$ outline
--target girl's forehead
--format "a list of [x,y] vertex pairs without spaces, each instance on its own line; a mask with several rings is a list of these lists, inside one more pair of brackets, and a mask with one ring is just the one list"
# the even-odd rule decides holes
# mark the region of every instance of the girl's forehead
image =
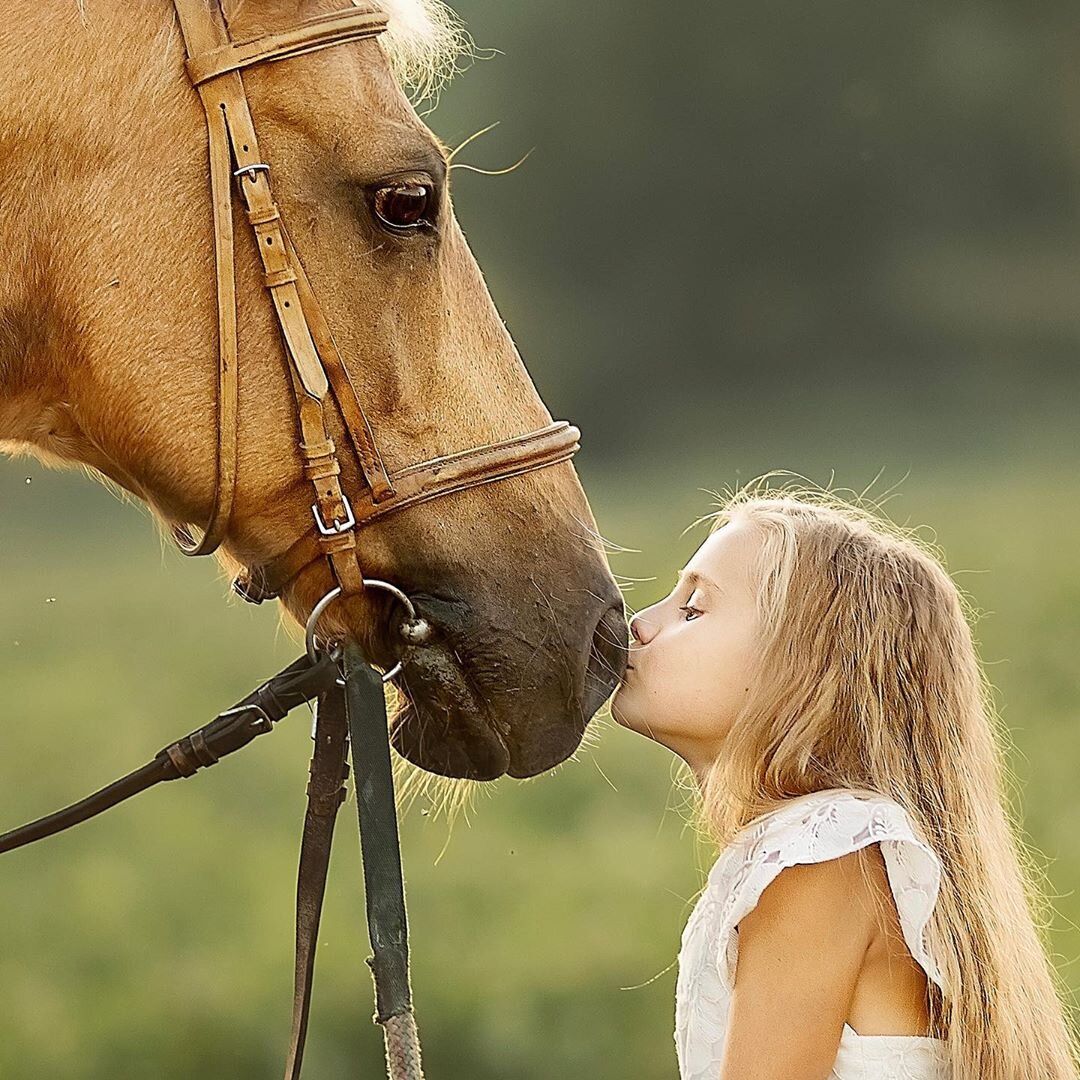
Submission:
[[744,587],[750,585],[750,568],[760,542],[759,531],[747,520],[736,520],[723,526],[707,537],[687,564],[684,573],[686,579],[693,579],[706,586],[710,584],[722,589],[736,587]]

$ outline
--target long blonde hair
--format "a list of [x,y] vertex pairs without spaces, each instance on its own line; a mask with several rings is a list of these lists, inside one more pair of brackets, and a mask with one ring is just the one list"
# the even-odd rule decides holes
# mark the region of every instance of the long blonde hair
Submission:
[[940,553],[918,534],[830,491],[788,486],[770,488],[767,475],[726,496],[713,518],[713,531],[741,518],[758,526],[761,541],[753,568],[763,648],[750,692],[717,760],[700,779],[702,820],[721,847],[754,818],[793,797],[833,787],[870,789],[895,799],[941,859],[943,877],[939,898],[927,930],[929,946],[939,961],[948,996],[930,983],[931,1030],[946,1037],[955,1080],[1077,1080],[1080,1055],[1068,1014],[1066,988],[1049,962],[1041,937],[1048,912],[1035,867],[1009,809],[1003,753],[1008,741],[973,639],[974,609],[947,572]]

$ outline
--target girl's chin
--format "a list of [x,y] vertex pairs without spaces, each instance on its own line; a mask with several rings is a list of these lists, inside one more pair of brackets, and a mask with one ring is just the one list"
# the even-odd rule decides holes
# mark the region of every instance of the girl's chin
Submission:
[[628,730],[656,741],[656,734],[649,724],[647,718],[636,715],[629,700],[625,701],[626,708],[620,707],[620,696],[628,696],[617,694],[611,703],[611,716],[617,725]]
[[627,714],[621,706],[627,695],[624,682],[620,686],[611,700],[610,709],[611,716],[616,724],[629,730],[637,730]]

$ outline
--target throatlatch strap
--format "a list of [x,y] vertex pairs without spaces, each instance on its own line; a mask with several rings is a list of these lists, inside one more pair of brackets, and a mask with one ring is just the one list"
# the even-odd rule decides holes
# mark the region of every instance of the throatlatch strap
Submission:
[[[217,419],[218,431],[217,464],[211,515],[201,538],[196,542],[188,526],[174,525],[172,531],[175,542],[186,555],[194,557],[210,554],[221,545],[230,521],[237,479],[238,349],[233,236],[231,154],[225,129],[225,116],[212,97],[200,92],[208,127],[209,162],[215,255],[218,321],[219,374]],[[207,10],[201,19],[185,18],[185,4],[179,3],[177,9],[189,54],[210,46],[212,40],[205,25],[213,22]]]

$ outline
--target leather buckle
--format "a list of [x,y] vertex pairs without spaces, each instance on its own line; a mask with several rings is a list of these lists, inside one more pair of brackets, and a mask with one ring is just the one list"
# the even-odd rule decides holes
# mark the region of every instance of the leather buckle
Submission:
[[266,600],[275,598],[277,594],[268,592],[250,576],[246,578],[242,575],[232,581],[232,591],[243,600],[254,605],[260,605]]
[[345,512],[345,519],[340,521],[336,518],[329,526],[324,522],[317,503],[312,505],[311,509],[318,529],[321,534],[328,537],[347,532],[356,525],[356,519],[350,503],[346,495],[342,492],[341,499]]
[[257,162],[234,169],[232,174],[242,185],[242,178],[246,175],[254,182],[257,178],[257,172],[264,172],[269,174],[271,168],[267,163]]
[[260,705],[248,704],[229,709],[219,714],[218,719],[236,715],[254,714],[254,719],[250,726],[251,730],[260,734],[270,732],[273,728],[273,720]]

